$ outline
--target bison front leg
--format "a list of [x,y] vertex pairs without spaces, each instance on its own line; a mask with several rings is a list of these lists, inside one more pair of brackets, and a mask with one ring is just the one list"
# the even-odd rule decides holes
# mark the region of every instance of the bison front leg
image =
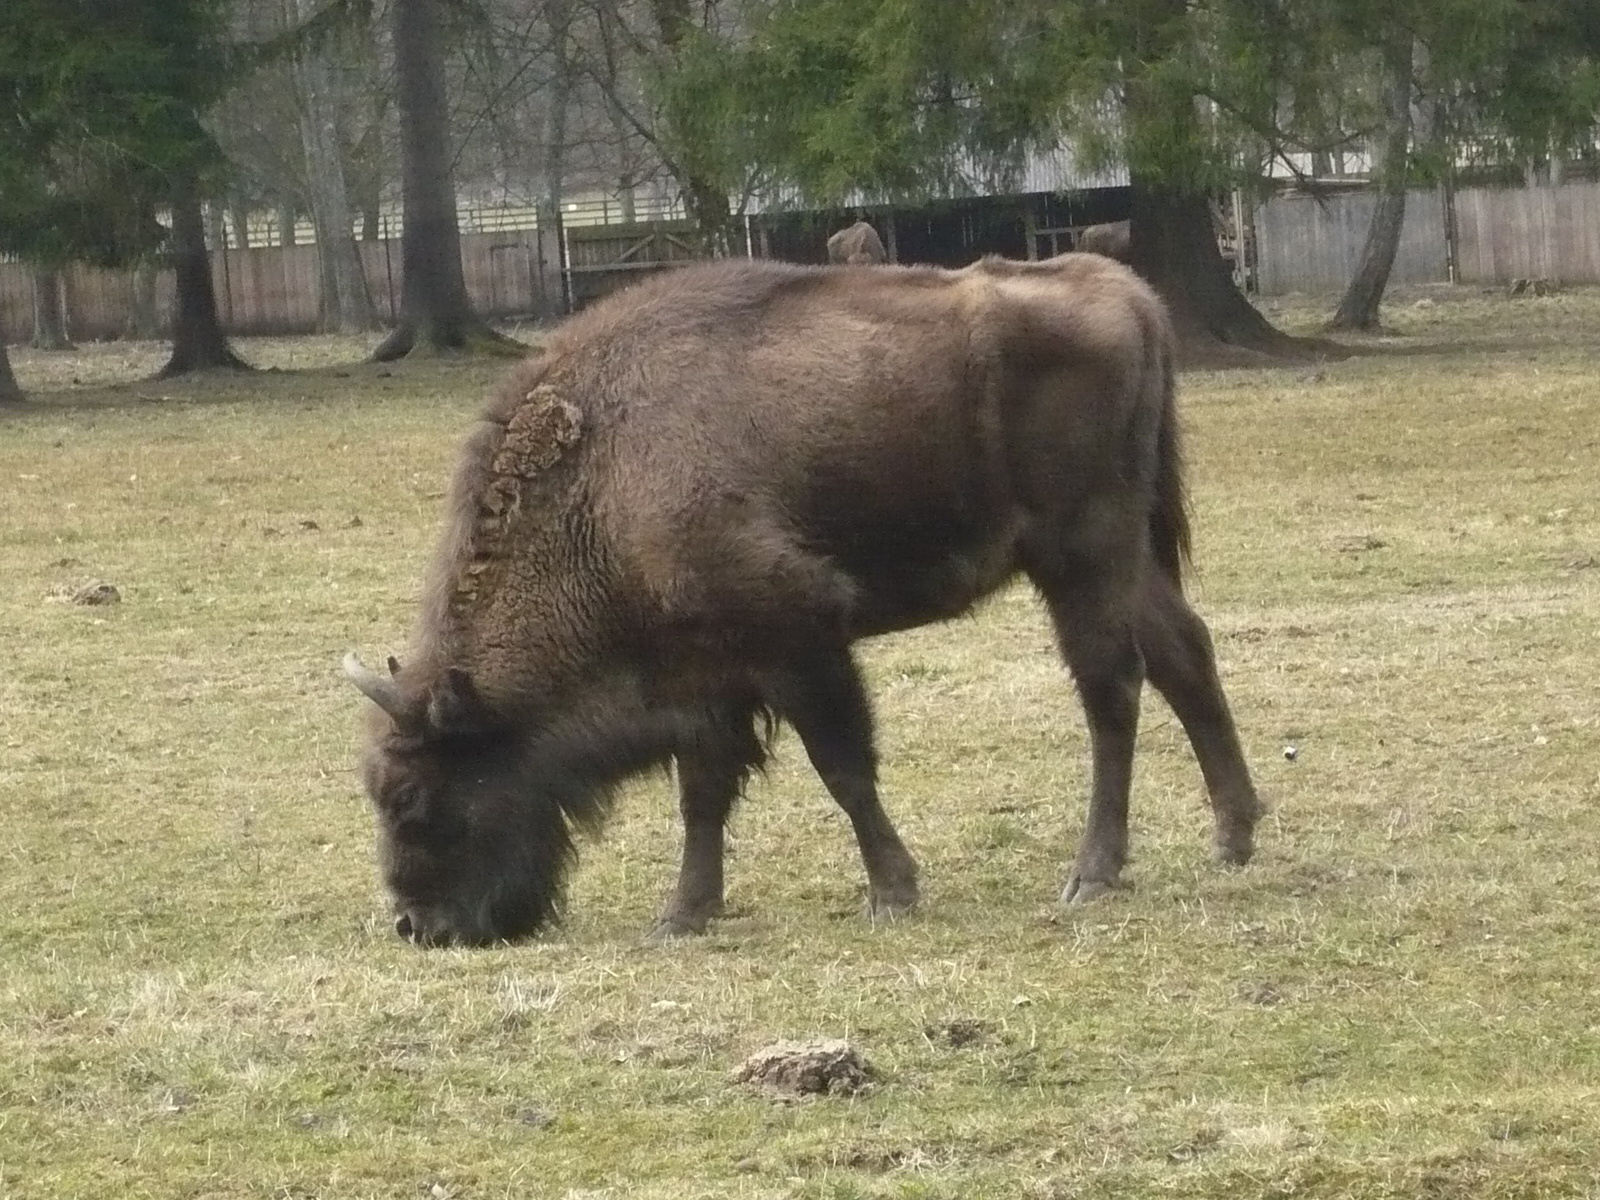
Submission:
[[868,878],[868,914],[874,918],[893,918],[912,909],[918,902],[917,866],[880,802],[876,782],[876,755],[870,706],[858,671],[845,647],[817,652],[777,677],[771,698],[773,705],[796,729],[809,759],[828,791],[851,820]]
[[710,921],[722,914],[724,902],[724,844],[726,820],[750,773],[765,757],[765,748],[754,732],[755,703],[729,703],[713,707],[700,737],[675,755],[684,828],[683,855],[677,884],[661,915],[645,937],[652,942],[704,933]]

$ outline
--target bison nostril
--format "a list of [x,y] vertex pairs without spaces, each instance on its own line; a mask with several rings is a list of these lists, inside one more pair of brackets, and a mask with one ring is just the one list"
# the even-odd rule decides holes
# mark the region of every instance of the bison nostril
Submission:
[[396,934],[402,938],[409,940],[414,940],[414,927],[409,914],[403,913],[396,918],[394,925]]

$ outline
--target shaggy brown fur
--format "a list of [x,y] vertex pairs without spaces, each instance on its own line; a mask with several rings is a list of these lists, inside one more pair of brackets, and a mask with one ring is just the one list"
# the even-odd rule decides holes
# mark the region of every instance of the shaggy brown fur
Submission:
[[347,662],[352,678],[376,701],[365,774],[379,817],[381,859],[402,932],[422,942],[480,942],[532,933],[555,916],[572,856],[571,825],[598,825],[614,783],[657,762],[676,761],[686,833],[682,872],[656,932],[698,932],[721,909],[723,825],[777,718],[793,724],[824,783],[851,818],[866,867],[872,911],[893,914],[916,903],[916,867],[877,798],[870,710],[849,649],[856,639],[956,616],[1021,572],[1046,600],[1089,717],[1094,760],[1089,822],[1064,898],[1083,901],[1117,885],[1126,855],[1128,790],[1140,684],[1146,672],[1176,710],[1196,749],[1215,810],[1217,854],[1231,863],[1248,859],[1258,808],[1202,624],[1183,600],[1179,577],[1188,542],[1173,391],[1171,336],[1159,301],[1129,270],[1098,256],[1069,255],[1038,264],[988,260],[961,271],[886,267],[872,272],[736,261],[683,269],[620,294],[569,322],[506,382],[464,448],[412,658],[387,677]]
[[865,220],[856,223],[831,235],[827,243],[828,260],[830,264],[847,265],[869,265],[886,263],[887,256],[883,243],[874,227]]

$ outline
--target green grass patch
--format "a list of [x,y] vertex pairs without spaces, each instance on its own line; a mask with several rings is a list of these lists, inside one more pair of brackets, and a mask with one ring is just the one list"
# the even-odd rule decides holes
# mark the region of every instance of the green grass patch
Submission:
[[[790,738],[734,819],[729,915],[707,938],[657,949],[638,945],[675,872],[679,828],[668,783],[640,780],[575,877],[569,921],[547,940],[500,950],[419,952],[393,938],[373,868],[371,823],[354,770],[360,697],[337,673],[341,653],[402,650],[456,446],[501,364],[337,365],[361,348],[335,339],[245,345],[246,356],[280,371],[151,384],[155,348],[92,347],[70,357],[14,352],[35,404],[0,417],[0,715],[0,1196],[437,1197],[1538,1197],[1600,1191],[1600,993],[1595,984],[1600,828],[1600,293],[1522,300],[1428,292],[1390,308],[1395,333],[1345,362],[1184,378],[1200,564],[1192,590],[1217,639],[1223,671],[1270,813],[1255,864],[1234,874],[1210,868],[1199,773],[1170,713],[1148,700],[1134,795],[1134,891],[1065,916],[1053,908],[1081,824],[1087,765],[1081,715],[1032,596],[1005,592],[973,619],[886,639],[864,650],[882,725],[885,800],[924,866],[925,911],[908,922],[868,927],[853,839]],[[763,1043],[811,1034],[851,1038],[881,1072],[866,1095],[783,1104],[730,1084],[729,1071]],[[116,585],[121,604],[86,608],[60,598],[92,579]],[[1279,318],[1310,326],[1310,306],[1280,302]]]

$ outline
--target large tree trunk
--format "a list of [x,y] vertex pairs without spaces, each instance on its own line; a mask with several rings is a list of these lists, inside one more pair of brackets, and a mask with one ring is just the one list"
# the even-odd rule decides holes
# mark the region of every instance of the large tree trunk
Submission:
[[[370,331],[378,326],[354,234],[343,160],[338,137],[331,71],[321,48],[304,50],[296,63],[296,77],[300,93],[300,122],[321,276],[320,325],[324,332],[355,333]],[[300,20],[309,22],[316,14],[317,0],[297,0]]]
[[1223,344],[1271,354],[1296,354],[1302,343],[1272,327],[1239,291],[1219,248],[1207,196],[1173,191],[1133,176],[1129,263],[1164,297],[1176,329],[1188,349],[1203,353],[1208,346]]
[[438,0],[395,0],[392,6],[396,85],[402,161],[402,292],[399,324],[374,352],[374,361],[389,361],[409,354],[480,350],[520,354],[527,348],[494,332],[473,313],[464,282],[451,162]]
[[[1129,262],[1164,298],[1188,358],[1203,357],[1223,345],[1269,354],[1292,354],[1301,348],[1297,340],[1273,328],[1239,291],[1221,254],[1211,213],[1210,194],[1216,183],[1203,168],[1207,141],[1191,96],[1173,92],[1146,66],[1133,66],[1124,89],[1125,121],[1132,132],[1129,167],[1131,194]],[[1130,7],[1137,21],[1138,60],[1157,64],[1182,51],[1171,39],[1185,12],[1184,0],[1155,0]]]
[[204,219],[197,177],[188,171],[175,179],[172,198],[172,258],[176,276],[176,303],[173,319],[173,352],[159,374],[162,378],[208,368],[250,369],[234,354],[220,325],[204,231]]
[[567,129],[573,77],[570,37],[573,0],[547,0],[546,11],[552,50],[552,70],[546,98],[539,165],[540,193],[537,211],[537,234],[542,306],[540,315],[549,320],[567,312],[561,249],[561,219],[567,144]]
[[4,339],[0,337],[0,404],[18,402],[25,398],[13,374]]
[[73,349],[65,324],[60,272],[56,268],[38,267],[33,271],[33,302],[34,330],[32,345],[37,349],[56,351]]
[[1412,130],[1411,101],[1414,45],[1408,32],[1396,35],[1385,47],[1385,101],[1387,129],[1377,173],[1378,196],[1359,264],[1330,324],[1330,329],[1371,330],[1379,327],[1379,309],[1397,252],[1404,220],[1410,135]]

